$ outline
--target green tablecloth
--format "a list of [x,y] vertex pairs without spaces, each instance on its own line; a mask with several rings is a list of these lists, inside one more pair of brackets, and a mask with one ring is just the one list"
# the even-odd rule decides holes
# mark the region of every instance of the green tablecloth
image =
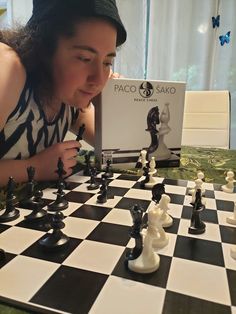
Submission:
[[[158,176],[163,177],[177,179],[185,179],[194,180],[196,176],[198,170],[202,170],[205,175],[205,181],[208,182],[220,183],[221,184],[225,183],[225,174],[227,170],[232,170],[236,173],[236,150],[230,150],[206,148],[201,148],[183,147],[181,155],[181,163],[180,167],[176,168],[158,168]],[[9,314],[23,314],[30,313],[24,311],[18,310],[12,307],[5,306],[0,304],[0,313]],[[4,206],[4,202],[5,192],[3,188],[0,192],[0,206]],[[23,186],[18,186],[17,193],[20,194]],[[82,162],[82,156],[79,161]],[[136,170],[131,170],[132,172]]]
[[[222,184],[225,183],[225,175],[227,170],[232,170],[236,173],[236,150],[215,149],[211,148],[204,148],[182,147],[181,158],[181,162],[180,167],[172,168],[159,168],[157,172],[157,176],[161,177],[177,179],[183,179],[192,180],[196,179],[196,175],[198,170],[202,170],[205,175],[205,182],[213,182]],[[5,190],[3,187],[0,191],[0,209],[4,207],[5,203]],[[18,199],[22,193],[23,186],[19,184],[16,190],[16,195]],[[77,169],[81,169],[83,166],[84,157],[80,156]],[[138,172],[134,169],[131,169],[129,172],[133,173]],[[48,183],[44,183],[41,185],[50,185],[49,181]]]

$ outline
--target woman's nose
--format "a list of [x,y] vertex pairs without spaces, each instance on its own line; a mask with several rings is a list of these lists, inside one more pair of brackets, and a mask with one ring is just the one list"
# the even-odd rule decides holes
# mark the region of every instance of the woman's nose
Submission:
[[89,83],[94,83],[92,84],[100,85],[104,83],[105,76],[104,69],[104,65],[102,64],[96,64],[91,67],[91,70],[89,75],[88,78]]

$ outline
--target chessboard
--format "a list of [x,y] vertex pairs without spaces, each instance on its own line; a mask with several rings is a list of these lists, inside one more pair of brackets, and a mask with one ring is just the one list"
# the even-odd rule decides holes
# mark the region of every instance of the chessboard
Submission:
[[[200,235],[188,234],[192,210],[191,198],[187,190],[195,185],[193,181],[167,179],[158,177],[158,183],[165,183],[165,192],[171,198],[169,214],[173,217],[174,224],[166,229],[169,239],[169,244],[156,252],[160,257],[160,265],[157,271],[147,274],[135,273],[128,269],[125,261],[127,253],[134,245],[134,239],[130,237],[130,230],[133,222],[129,209],[138,203],[147,212],[154,204],[151,190],[140,187],[141,176],[128,175],[115,173],[109,180],[108,191],[110,196],[104,204],[97,204],[97,195],[99,190],[87,190],[90,177],[77,173],[66,179],[65,199],[69,202],[69,207],[63,211],[65,227],[61,230],[69,237],[68,245],[49,251],[40,246],[39,241],[51,232],[50,219],[52,213],[36,223],[25,221],[24,217],[29,214],[31,210],[18,207],[20,214],[18,218],[9,222],[0,223],[0,248],[5,251],[5,259],[0,261],[0,301],[31,311],[43,313],[65,313],[124,314],[192,313],[227,313],[236,314],[236,260],[231,257],[230,250],[236,243],[236,226],[227,223],[226,218],[233,215],[236,193],[223,193],[219,184],[204,183],[206,207],[201,216],[206,225],[206,231]],[[55,188],[48,188],[43,191],[44,208],[55,199]]]

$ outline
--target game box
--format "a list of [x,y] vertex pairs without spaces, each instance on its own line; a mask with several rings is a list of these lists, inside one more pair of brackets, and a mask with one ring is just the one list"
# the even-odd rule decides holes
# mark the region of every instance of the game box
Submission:
[[185,90],[186,86],[186,82],[180,82],[128,79],[121,78],[109,80],[103,91],[97,98],[95,102],[96,117],[95,118],[96,136],[95,153],[98,163],[102,168],[105,164],[107,159],[111,160],[113,167],[120,169],[134,168],[136,165],[142,150],[147,150],[147,161],[154,155],[157,167],[178,167],[180,162],[183,119]]

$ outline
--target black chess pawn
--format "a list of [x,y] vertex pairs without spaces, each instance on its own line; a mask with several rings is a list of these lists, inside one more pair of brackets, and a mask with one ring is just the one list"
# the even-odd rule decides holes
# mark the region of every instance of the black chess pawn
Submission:
[[90,176],[91,162],[91,155],[90,153],[86,153],[84,156],[85,162],[85,167],[83,173],[84,176]]
[[85,130],[85,124],[82,124],[79,129],[76,139],[78,141],[82,140],[83,139],[83,135]]
[[34,180],[35,172],[35,168],[31,166],[29,167],[27,167],[28,181],[26,184],[25,188],[26,192],[26,196],[19,202],[19,206],[26,209],[31,209],[33,208],[34,196],[34,191],[36,183]]
[[[83,135],[85,130],[85,124],[82,124],[79,129],[76,139],[78,141],[82,140],[83,139]],[[81,149],[79,148],[76,150],[78,151]]]
[[52,250],[61,248],[68,244],[70,238],[61,231],[65,226],[64,221],[63,223],[64,216],[62,212],[57,212],[53,215],[52,219],[51,226],[53,229],[52,233],[49,233],[40,240],[39,239],[39,244],[43,247],[48,250]]
[[107,182],[106,178],[102,178],[102,183],[100,187],[100,191],[98,193],[99,195],[97,197],[97,203],[103,203],[107,202]]
[[206,208],[202,202],[201,193],[201,189],[197,189],[195,196],[195,201],[192,203],[190,204],[194,207],[193,208],[191,219],[191,224],[188,230],[189,233],[192,234],[201,234],[205,232],[206,227],[205,223],[201,220],[200,216],[200,212]]
[[6,205],[6,208],[4,212],[0,217],[0,222],[5,222],[12,221],[16,219],[20,216],[20,214],[19,210],[15,208],[14,203],[15,197],[14,192],[15,186],[15,182],[13,178],[14,177],[9,177],[8,183],[7,186]]
[[64,165],[61,159],[62,158],[59,158],[56,172],[57,172],[59,178],[58,179],[58,185],[57,183],[58,190],[55,192],[53,193],[57,195],[57,197],[55,201],[48,205],[48,210],[51,211],[60,211],[65,209],[68,208],[68,202],[65,198],[64,196],[65,194],[64,190],[65,188],[65,183],[63,179],[63,175],[67,174],[66,173],[64,170]]
[[105,173],[102,175],[108,179],[113,177],[113,173],[111,165],[111,160],[109,159],[106,160],[106,164]]
[[43,193],[41,190],[37,190],[34,195],[33,203],[32,208],[33,209],[32,212],[24,217],[26,221],[36,221],[43,218],[47,215],[47,211],[42,208],[43,207],[43,203],[42,199]]
[[95,167],[91,167],[90,170],[90,183],[87,187],[88,190],[94,190],[99,188],[99,184],[96,182],[96,178],[97,170]]
[[144,167],[143,170],[143,176],[145,176],[144,180],[140,181],[140,188],[145,188],[145,184],[149,182],[150,178],[149,172],[149,168],[148,167]]
[[142,252],[143,246],[143,238],[141,233],[143,226],[143,215],[144,211],[142,207],[136,204],[130,209],[131,217],[132,215],[133,224],[131,228],[130,236],[135,239],[135,247],[133,248],[127,253],[126,258],[126,262],[127,264],[128,260],[132,260],[138,258]]

